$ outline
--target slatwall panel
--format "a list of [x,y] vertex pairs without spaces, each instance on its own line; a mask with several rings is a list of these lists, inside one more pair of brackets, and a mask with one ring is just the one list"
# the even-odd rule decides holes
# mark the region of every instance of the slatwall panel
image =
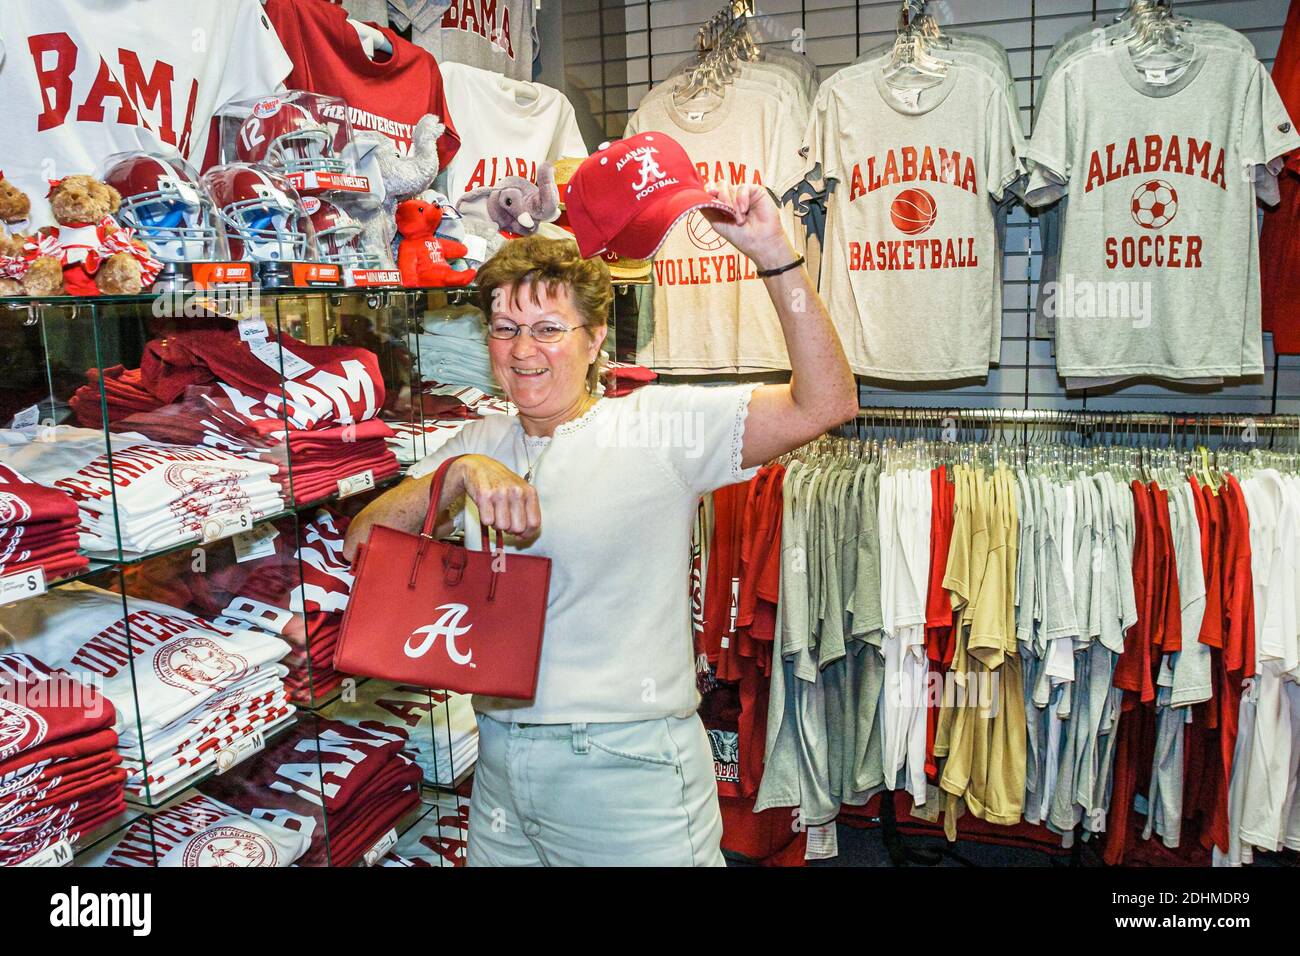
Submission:
[[[1033,310],[1041,261],[1036,220],[1022,207],[1015,207],[1009,220],[1004,259],[1003,332],[1000,363],[982,384],[947,389],[909,390],[862,382],[862,404],[1150,411],[1213,412],[1228,414],[1300,413],[1300,356],[1275,357],[1265,335],[1266,375],[1261,382],[1218,388],[1135,386],[1067,393],[1056,373],[1050,340],[1033,335]],[[664,80],[682,59],[693,54],[697,27],[722,5],[718,0],[571,0],[565,4],[566,81],[578,111],[590,111],[589,127],[611,138],[621,136],[626,120],[648,88]],[[1127,4],[1073,0],[938,0],[927,7],[941,24],[987,35],[1007,48],[1016,84],[1024,130],[1027,135],[1041,71],[1053,44],[1067,31],[1122,10]],[[832,0],[760,0],[758,28],[773,43],[789,45],[801,39],[808,57],[820,67],[823,79],[896,32],[897,2],[847,2]],[[1181,0],[1174,11],[1220,22],[1249,36],[1261,60],[1269,66],[1278,48],[1288,0]]]

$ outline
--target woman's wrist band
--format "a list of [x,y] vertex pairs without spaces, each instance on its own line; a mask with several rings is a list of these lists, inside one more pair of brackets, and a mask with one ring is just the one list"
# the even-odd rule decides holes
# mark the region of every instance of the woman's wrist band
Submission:
[[805,258],[801,256],[793,261],[783,266],[771,269],[757,271],[757,276],[761,278],[775,277],[793,269],[797,268],[805,263]]

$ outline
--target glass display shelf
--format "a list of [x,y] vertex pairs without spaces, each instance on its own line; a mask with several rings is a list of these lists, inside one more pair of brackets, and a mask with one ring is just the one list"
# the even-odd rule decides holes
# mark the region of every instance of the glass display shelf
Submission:
[[123,812],[92,831],[80,840],[74,849],[74,859],[67,865],[74,866],[87,865],[86,860],[95,853],[105,842],[113,839],[138,821],[144,818],[145,814],[134,808],[128,803],[127,807]]
[[[189,794],[189,792],[220,772],[216,762],[195,776],[184,779],[183,785],[160,789],[156,794],[149,786],[143,794],[133,794],[128,791],[126,797],[127,806],[155,811],[163,809],[178,798]],[[232,771],[246,760],[256,760],[258,753],[262,752],[285,733],[295,727],[299,721],[299,714],[297,711],[269,733],[263,734],[264,745],[257,751],[252,753],[231,768]]]
[[[245,286],[234,286],[210,289],[187,288],[178,294],[201,296],[210,295],[216,298],[256,292],[259,297],[273,299],[301,298],[307,296],[350,296],[365,297],[378,294],[406,293],[415,296],[427,294],[443,294],[459,300],[474,299],[478,293],[478,286],[440,287],[375,286],[365,287],[267,287],[252,284]],[[65,295],[41,296],[0,296],[0,307],[19,308],[33,306],[76,306],[136,304],[150,305],[160,298],[174,298],[178,293],[174,291],[147,291],[131,295],[73,296]]]

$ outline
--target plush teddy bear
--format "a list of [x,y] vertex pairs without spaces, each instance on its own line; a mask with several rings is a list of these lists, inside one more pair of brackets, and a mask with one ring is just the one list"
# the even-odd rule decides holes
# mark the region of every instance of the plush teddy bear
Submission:
[[404,286],[427,287],[431,286],[460,287],[472,283],[476,275],[476,270],[456,270],[449,265],[448,259],[462,258],[467,252],[465,245],[454,240],[438,237],[436,232],[442,217],[441,206],[412,198],[398,205],[395,216],[396,227],[401,237],[398,252],[398,265]]
[[157,274],[162,265],[150,256],[144,244],[132,239],[132,232],[119,226],[112,218],[120,206],[121,198],[116,189],[87,175],[72,175],[51,183],[48,199],[52,213],[58,225],[52,233],[58,240],[63,269],[64,292],[74,295],[99,295],[138,294]]
[[426,114],[414,126],[410,151],[407,155],[399,155],[391,139],[382,133],[368,131],[356,132],[355,138],[359,145],[371,147],[367,158],[374,158],[384,189],[384,198],[381,204],[359,210],[356,215],[363,228],[363,246],[368,249],[382,250],[388,261],[385,266],[392,267],[392,251],[399,237],[395,229],[395,212],[399,203],[417,195],[429,187],[439,172],[437,143],[446,128],[434,114]]
[[[45,296],[61,294],[62,288],[62,266],[57,254],[57,242],[43,234],[28,235],[21,232],[8,233],[5,229],[0,229],[0,296]],[[0,172],[0,222],[12,226],[25,222],[30,215],[31,203],[27,194],[7,180]]]

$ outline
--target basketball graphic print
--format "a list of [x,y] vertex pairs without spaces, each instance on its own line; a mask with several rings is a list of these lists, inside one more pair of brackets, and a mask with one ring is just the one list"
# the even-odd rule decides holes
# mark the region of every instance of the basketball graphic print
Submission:
[[182,858],[182,867],[210,867],[243,868],[274,867],[278,864],[278,854],[272,842],[262,835],[231,826],[217,826],[191,839],[184,848]]
[[1176,190],[1169,182],[1162,180],[1152,180],[1138,187],[1133,194],[1131,202],[1131,213],[1136,223],[1144,228],[1151,229],[1158,229],[1168,224],[1176,216],[1178,199]]
[[153,661],[153,668],[160,681],[198,694],[201,689],[232,682],[244,676],[248,671],[248,662],[242,655],[228,653],[209,638],[191,637],[174,640],[160,648]]
[[685,224],[689,239],[698,248],[707,252],[717,251],[726,245],[726,241],[714,231],[711,225],[697,208],[688,214]]
[[890,215],[893,225],[906,235],[913,236],[925,233],[934,223],[938,214],[934,198],[927,191],[917,188],[908,188],[900,192],[893,201],[890,208]]
[[48,731],[48,724],[40,714],[14,701],[0,697],[0,760],[6,759],[16,754],[34,747],[43,741]]

